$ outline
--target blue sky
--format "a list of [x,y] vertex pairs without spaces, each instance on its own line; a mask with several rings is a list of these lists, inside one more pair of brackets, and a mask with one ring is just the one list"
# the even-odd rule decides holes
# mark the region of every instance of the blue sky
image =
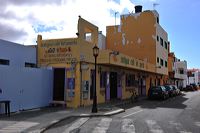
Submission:
[[186,60],[188,63],[188,68],[200,68],[200,63],[198,59],[200,48],[199,44],[200,26],[200,13],[199,15],[200,0],[41,0],[1,0],[0,9],[0,39],[2,39],[18,43],[27,45],[31,45],[35,44],[36,40],[38,34],[41,34],[44,39],[57,38],[61,38],[76,37],[78,16],[80,15],[85,19],[99,27],[99,31],[100,30],[105,34],[106,30],[106,26],[115,24],[115,11],[119,12],[116,19],[116,24],[119,24],[120,20],[119,18],[120,14],[125,14],[134,11],[134,5],[142,5],[144,10],[153,10],[153,3],[158,3],[159,5],[155,7],[160,16],[160,23],[163,28],[167,31],[169,40],[171,43],[171,51],[175,53],[176,57],[182,60]]

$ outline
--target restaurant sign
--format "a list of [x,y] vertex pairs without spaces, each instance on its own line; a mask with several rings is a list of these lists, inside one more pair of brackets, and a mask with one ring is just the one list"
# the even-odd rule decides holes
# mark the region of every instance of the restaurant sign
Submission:
[[42,63],[48,64],[55,63],[64,63],[71,64],[72,59],[76,58],[74,56],[76,50],[74,49],[75,47],[70,44],[72,43],[64,43],[54,42],[56,43],[49,42],[50,45],[49,46],[47,42],[46,42],[40,47],[39,51],[40,56],[39,61]]
[[126,57],[122,56],[121,59],[121,63],[123,64],[132,66],[144,69],[144,62],[143,62],[140,60]]

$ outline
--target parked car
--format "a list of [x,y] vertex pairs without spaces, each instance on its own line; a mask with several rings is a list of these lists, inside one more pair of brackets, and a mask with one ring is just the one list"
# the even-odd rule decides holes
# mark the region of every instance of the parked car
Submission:
[[172,85],[164,85],[164,86],[168,92],[170,98],[171,97],[172,97],[176,95],[176,91],[173,89]]
[[178,89],[176,85],[171,85],[175,92],[175,95],[180,95],[181,93],[179,87]]
[[194,84],[189,84],[193,86],[193,90],[198,90],[198,86],[197,85],[193,83]]
[[194,90],[192,85],[186,85],[186,88],[185,86],[184,91],[194,91]]
[[168,92],[164,86],[154,86],[156,87],[151,87],[148,92],[148,98],[151,99],[163,99],[164,100],[168,98],[169,96]]

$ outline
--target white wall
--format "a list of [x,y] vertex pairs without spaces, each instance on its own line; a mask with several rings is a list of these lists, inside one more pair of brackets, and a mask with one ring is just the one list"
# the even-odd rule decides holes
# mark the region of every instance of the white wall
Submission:
[[[0,59],[5,59],[10,61],[9,65],[1,64],[0,65],[0,88],[2,91],[2,93],[0,93],[0,100],[10,100],[11,102],[11,112],[19,111],[20,110],[36,108],[46,106],[52,101],[53,85],[53,71],[51,70],[36,68],[29,68],[25,67],[25,62],[32,63],[36,64],[36,48],[34,47],[26,46],[10,42],[4,40],[0,40]],[[1,103],[0,112],[0,113],[4,112],[4,107]]]
[[24,67],[26,61],[27,62],[32,63],[36,63],[36,49],[35,47],[20,45],[22,44],[18,44],[3,40],[0,39],[0,59],[5,59],[10,60],[10,65],[8,66],[13,66]]
[[198,71],[194,72],[191,73],[194,74],[194,77],[189,77],[189,84],[198,84],[199,80],[198,77],[199,79],[198,75]]
[[[51,101],[52,101],[53,85],[53,74],[52,70],[41,69],[33,68],[24,68],[16,67],[4,66],[0,65],[0,87],[2,91],[0,95],[0,100],[10,100],[11,102],[11,111],[13,112],[21,110],[36,108],[41,107],[48,106]],[[1,104],[0,113],[5,110],[2,109],[2,105]]]

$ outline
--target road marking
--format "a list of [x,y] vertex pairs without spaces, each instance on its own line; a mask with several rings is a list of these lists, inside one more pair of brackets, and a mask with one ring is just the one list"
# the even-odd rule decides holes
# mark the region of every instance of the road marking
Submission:
[[70,131],[80,128],[80,126],[84,124],[89,118],[81,118],[77,120],[71,125],[71,126],[66,129],[63,133],[70,133]]
[[0,133],[18,133],[23,131],[31,127],[38,125],[40,123],[32,122],[20,121],[22,122],[18,122],[10,126],[8,126],[4,128],[0,129]]
[[92,133],[106,133],[106,132],[108,129],[110,125],[110,123],[112,120],[112,118],[102,118],[100,122],[97,127],[96,126]]
[[132,119],[123,119],[122,124],[121,132],[130,133],[135,133],[135,128],[134,123]]
[[193,132],[189,132],[185,130],[184,131],[183,125],[182,127],[181,123],[178,123],[173,121],[169,121],[170,124],[173,125],[176,129],[177,130],[181,133],[191,133]]
[[200,127],[200,122],[195,122],[195,125],[199,127]]
[[127,117],[138,113],[143,111],[144,110],[141,110],[134,112],[130,114],[124,116],[121,118],[126,118]]
[[152,120],[146,120],[147,126],[149,127],[150,131],[150,132],[155,133],[164,133],[164,132],[161,128],[157,123],[156,121]]

